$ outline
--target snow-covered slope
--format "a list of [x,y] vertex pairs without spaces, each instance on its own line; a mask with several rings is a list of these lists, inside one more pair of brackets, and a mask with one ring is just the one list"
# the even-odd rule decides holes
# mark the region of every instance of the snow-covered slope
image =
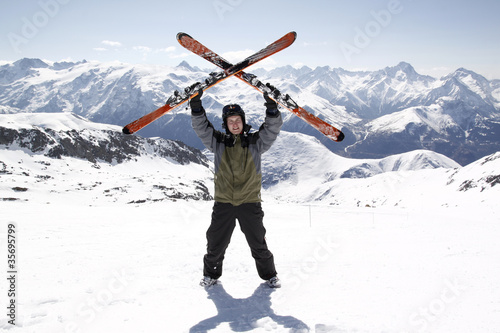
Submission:
[[[301,134],[284,132],[280,134],[277,141],[263,160],[263,179],[264,187],[281,200],[300,202],[320,201],[339,205],[348,204],[343,199],[344,184],[359,184],[359,182],[352,181],[342,182],[346,178],[351,179],[368,178],[381,174],[397,175],[405,179],[405,171],[409,175],[420,170],[437,169],[449,170],[460,167],[457,163],[445,156],[426,150],[418,150],[381,159],[351,159],[342,157],[332,153],[314,138]],[[382,190],[383,195],[394,195],[392,205],[399,201],[397,194]],[[348,190],[345,194],[349,205],[358,204],[350,195]],[[371,203],[384,204],[384,200],[367,200]],[[377,194],[371,192],[366,195],[377,197]],[[335,198],[330,193],[335,191]],[[373,181],[367,180],[368,185]]]
[[[211,190],[204,184],[209,184],[212,176],[209,166],[209,162],[201,152],[178,142],[161,139],[146,139],[136,136],[124,136],[118,126],[94,123],[75,115],[66,113],[52,114],[22,114],[0,115],[0,148],[2,153],[0,158],[1,190],[3,200],[17,200],[35,202],[56,202],[72,196],[82,204],[95,205],[112,202],[140,202],[183,199],[211,200]],[[87,196],[80,193],[90,193]]]
[[[337,156],[318,143],[317,139],[302,134],[283,132],[273,149],[263,156],[267,188],[263,193],[267,242],[273,252],[283,288],[268,289],[259,278],[243,235],[236,229],[226,254],[221,284],[205,290],[197,285],[202,275],[202,258],[206,250],[205,232],[210,220],[211,208],[212,174],[206,159],[193,149],[188,151],[193,160],[187,161],[172,152],[187,150],[183,145],[159,139],[153,141],[171,155],[161,155],[151,141],[134,136],[139,147],[120,162],[66,155],[50,157],[47,149],[32,151],[34,147],[54,147],[71,135],[77,145],[105,143],[109,149],[122,145],[120,127],[92,123],[70,114],[1,115],[0,129],[16,132],[14,140],[0,143],[0,197],[3,228],[0,232],[0,243],[6,245],[8,228],[15,230],[16,244],[16,306],[13,318],[4,314],[0,319],[0,330],[16,333],[80,332],[84,333],[191,332],[374,332],[494,332],[499,328],[500,230],[498,205],[500,154],[496,153],[462,168],[442,155],[426,151],[417,151],[382,159],[353,160]],[[0,285],[0,291],[5,297],[12,286],[7,278]],[[42,146],[30,139],[50,136],[53,140]]]
[[[1,197],[10,199],[33,200],[70,196],[74,193],[72,189],[85,189],[90,194],[86,200],[91,204],[103,202],[142,202],[183,198],[210,200],[212,187],[211,163],[201,152],[178,142],[161,139],[144,139],[138,136],[123,135],[117,126],[94,123],[75,115],[66,113],[41,114],[24,114],[0,115],[0,145],[2,149],[1,170],[3,175]],[[457,188],[450,173],[461,175],[462,168],[454,161],[442,155],[426,150],[418,150],[381,159],[350,159],[333,154],[315,138],[302,134],[282,131],[273,147],[263,157],[263,179],[264,195],[267,199],[299,203],[320,202],[342,206],[373,205],[415,207],[415,196],[427,196],[431,205],[454,205],[455,195],[467,196]],[[467,166],[467,175],[474,184],[482,179],[496,185],[493,163],[484,164],[478,163]],[[479,201],[490,205],[490,191],[488,186],[481,200],[471,200],[471,206]],[[132,179],[129,185],[109,186],[116,181],[127,183],[125,179]],[[46,196],[35,195],[31,188],[41,191],[48,191]],[[27,184],[21,191],[14,184],[19,182]],[[134,196],[136,185],[141,187],[140,195]],[[442,196],[449,191],[453,196]],[[467,180],[456,180],[462,184]],[[377,191],[366,191],[368,187]],[[144,191],[151,194],[144,197]]]
[[474,193],[480,193],[484,191],[488,191],[490,188],[500,184],[500,152],[488,156],[457,170],[451,174],[448,180],[448,185],[458,186],[459,191],[470,191]]
[[[385,332],[496,332],[500,324],[497,310],[500,305],[498,280],[500,276],[498,211],[449,208],[442,210],[433,208],[411,211],[370,208],[355,209],[264,203],[267,241],[273,253],[283,287],[275,291],[262,285],[242,233],[236,228],[226,255],[221,284],[206,290],[197,285],[202,275],[202,257],[205,251],[205,233],[212,209],[210,202],[166,201],[143,205],[107,204],[91,208],[73,199],[64,202],[47,204],[12,202],[2,202],[2,220],[15,224],[18,247],[17,316],[13,327],[4,314],[0,319],[0,329],[15,333],[78,332],[82,333],[191,332],[313,333],[356,332],[380,333]],[[7,280],[3,282],[1,291],[6,295]],[[3,242],[6,238],[4,230],[0,236]]]

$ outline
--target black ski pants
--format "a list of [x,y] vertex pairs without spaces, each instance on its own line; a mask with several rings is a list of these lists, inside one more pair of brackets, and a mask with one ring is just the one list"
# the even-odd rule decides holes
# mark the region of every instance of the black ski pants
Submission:
[[207,252],[204,258],[204,275],[217,279],[222,275],[223,259],[234,229],[236,219],[238,220],[241,229],[245,236],[251,251],[252,256],[255,260],[258,273],[262,279],[267,280],[277,275],[275,268],[273,255],[269,250],[265,238],[266,230],[263,224],[264,213],[260,203],[247,203],[237,206],[227,203],[215,202],[212,214],[211,223],[206,233],[207,241]]

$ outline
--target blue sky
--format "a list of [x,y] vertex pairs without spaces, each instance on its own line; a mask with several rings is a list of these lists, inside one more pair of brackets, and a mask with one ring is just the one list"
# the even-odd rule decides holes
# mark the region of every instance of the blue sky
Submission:
[[500,79],[500,0],[440,0],[311,0],[307,1],[287,0],[177,0],[173,1],[145,0],[138,1],[124,0],[27,0],[21,1],[3,1],[0,16],[0,60],[11,61],[26,57],[39,58],[53,61],[66,60],[89,60],[168,65],[175,66],[183,60],[204,68],[212,68],[206,61],[188,53],[178,44],[175,37],[178,32],[186,32],[235,63],[290,31],[297,31],[298,37],[294,45],[261,64],[266,67],[294,65],[341,67],[348,70],[374,70],[396,65],[401,61],[410,62],[419,73],[440,77],[462,67],[475,71],[490,79]]

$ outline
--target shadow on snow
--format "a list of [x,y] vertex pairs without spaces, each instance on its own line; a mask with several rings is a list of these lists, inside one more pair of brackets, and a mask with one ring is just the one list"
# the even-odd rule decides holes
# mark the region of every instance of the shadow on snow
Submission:
[[233,332],[247,332],[264,325],[264,321],[262,324],[257,323],[260,319],[269,318],[277,324],[290,329],[291,332],[309,332],[309,327],[299,319],[291,316],[282,316],[275,314],[271,307],[271,295],[276,289],[270,288],[263,282],[255,291],[252,296],[245,299],[236,299],[227,293],[221,283],[207,288],[208,298],[213,301],[217,309],[217,315],[201,321],[190,329],[190,333],[199,333],[206,332],[217,327],[223,323],[228,323]]

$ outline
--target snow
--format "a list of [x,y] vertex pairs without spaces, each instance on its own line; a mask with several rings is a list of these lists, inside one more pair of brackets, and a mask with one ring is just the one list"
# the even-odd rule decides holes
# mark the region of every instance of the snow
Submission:
[[[282,132],[274,147],[263,156],[265,175],[277,181],[263,192],[267,241],[273,253],[283,287],[276,290],[267,288],[259,278],[243,235],[237,227],[227,252],[221,284],[205,289],[197,285],[202,275],[202,258],[206,249],[205,233],[210,221],[212,202],[169,199],[159,185],[189,193],[197,182],[204,184],[212,191],[213,176],[208,168],[195,164],[183,165],[147,155],[119,164],[94,163],[70,158],[53,159],[11,147],[0,151],[0,192],[2,216],[1,242],[5,260],[7,224],[16,224],[18,272],[16,326],[9,325],[6,315],[0,316],[0,327],[7,332],[243,332],[495,332],[499,330],[500,279],[500,217],[498,176],[500,152],[463,167],[436,153],[417,151],[378,160],[351,160],[334,155],[312,138],[305,135]],[[52,115],[46,125],[63,130],[83,127],[84,121],[74,116]],[[342,173],[360,165],[378,166],[379,174],[353,179],[340,177]],[[24,128],[26,122],[39,125],[41,120],[18,114],[6,126]],[[0,282],[0,295],[7,295],[8,281]],[[109,129],[109,125],[87,123],[87,127]],[[435,162],[440,168],[428,167]]]
[[[409,124],[425,124],[438,133],[445,133],[448,128],[454,124],[454,121],[452,116],[444,112],[442,105],[433,104],[428,106],[411,107],[394,113],[382,116],[372,121],[367,124],[369,132],[379,131],[382,132],[404,132]],[[440,101],[444,103],[444,99]]]
[[[425,150],[418,150],[381,159],[348,159],[332,153],[315,139],[303,134],[282,131],[271,149],[263,156],[263,176],[265,186],[273,197],[289,202],[301,202],[320,201],[327,204],[358,207],[368,205],[402,205],[410,207],[414,204],[414,188],[424,191],[427,183],[420,180],[429,178],[431,182],[445,185],[448,172],[460,167],[456,162],[440,154]],[[428,204],[448,204],[447,199],[431,196]],[[353,179],[342,178],[368,178],[360,182]],[[483,171],[492,174],[492,170]],[[455,189],[450,189],[452,194]]]
[[34,127],[48,128],[57,131],[62,131],[75,130],[80,131],[86,129],[121,131],[121,127],[114,125],[95,123],[77,115],[72,113],[69,114],[65,113],[17,113],[19,114],[0,115],[0,122],[2,127],[19,130],[18,129],[24,128],[28,129]]
[[3,317],[0,325],[11,332],[261,332],[494,332],[500,327],[498,313],[499,297],[500,254],[498,213],[459,209],[434,209],[417,212],[392,209],[347,209],[316,205],[265,203],[267,238],[274,255],[283,287],[277,290],[267,289],[259,279],[243,236],[237,228],[227,253],[222,283],[206,290],[197,285],[201,275],[201,261],[205,248],[205,234],[211,211],[211,202],[166,202],[143,205],[108,204],[91,208],[68,199],[64,204],[31,204],[20,202],[3,204],[3,221],[16,223],[19,242],[19,290],[17,327],[11,327]]
[[415,123],[417,124],[422,122],[421,118],[418,115],[415,111],[415,108],[410,108],[402,111],[397,112],[387,115],[382,116],[368,123],[369,128],[368,132],[378,131],[395,132],[400,132],[404,131],[409,123]]

